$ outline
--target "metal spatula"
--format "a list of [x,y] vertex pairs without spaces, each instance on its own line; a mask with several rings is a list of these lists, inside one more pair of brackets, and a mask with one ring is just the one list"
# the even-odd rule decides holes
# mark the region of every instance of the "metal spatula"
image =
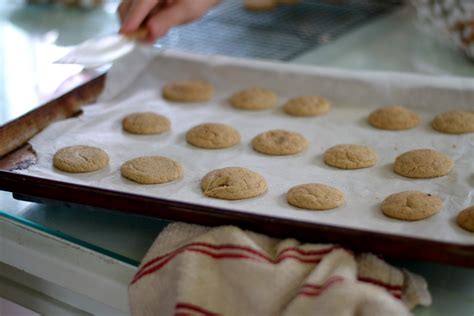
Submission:
[[76,46],[66,55],[55,62],[55,63],[66,64],[78,64],[88,68],[95,67],[110,63],[130,52],[137,45],[145,45],[141,40],[146,37],[146,29],[140,29],[131,36],[127,36],[120,34],[114,34],[90,39]]

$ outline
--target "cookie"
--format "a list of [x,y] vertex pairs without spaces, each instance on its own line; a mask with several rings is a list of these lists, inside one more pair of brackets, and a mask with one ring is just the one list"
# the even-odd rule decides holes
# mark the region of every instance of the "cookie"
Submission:
[[271,11],[275,6],[275,0],[244,0],[244,8],[249,11]]
[[69,173],[81,173],[95,171],[103,168],[107,166],[109,161],[109,158],[106,152],[99,148],[82,145],[76,145],[63,148],[56,152],[53,158],[53,164],[56,168]]
[[384,107],[376,110],[369,115],[368,121],[372,126],[380,129],[389,130],[401,130],[410,129],[415,127],[419,124],[420,120],[418,114],[404,107],[400,106],[392,106],[388,107]]
[[433,119],[432,124],[433,129],[442,133],[455,134],[474,133],[474,112],[460,111],[452,111],[439,114]]
[[328,100],[322,97],[318,96],[301,96],[290,100],[285,104],[283,108],[286,113],[293,116],[307,117],[310,116],[317,116],[325,114],[329,112],[331,106]]
[[240,135],[238,131],[232,127],[224,124],[214,123],[205,123],[196,126],[192,128],[188,131],[186,135],[186,139],[188,143],[197,147],[208,149],[218,149],[227,148],[235,145],[240,142]]
[[429,149],[419,149],[404,153],[396,158],[393,168],[394,172],[402,176],[410,178],[433,178],[447,175],[452,169],[454,164],[450,157],[443,153]]
[[378,158],[377,154],[370,148],[366,146],[360,145],[346,144],[342,144],[331,147],[327,150],[324,155],[324,160],[327,165],[338,168],[343,169],[354,169],[365,168],[373,166],[377,162]]
[[122,126],[124,130],[130,133],[143,135],[154,134],[160,134],[167,131],[171,129],[171,122],[164,116],[151,112],[141,112],[139,113],[133,113],[126,116],[122,121]]
[[465,209],[460,212],[459,213],[456,219],[457,224],[462,228],[468,231],[473,232],[474,232],[474,205],[471,206]]
[[314,210],[327,210],[336,208],[344,204],[344,194],[336,188],[327,185],[315,183],[310,183],[308,184],[304,184],[293,187],[288,191],[287,198],[288,203],[299,208]]
[[210,100],[214,94],[214,87],[209,82],[198,80],[187,80],[183,81],[176,81],[166,84],[163,88],[162,94],[164,98],[170,101],[177,102],[202,102]]
[[252,140],[252,146],[255,151],[265,154],[270,155],[290,155],[298,153],[304,150],[308,146],[308,142],[301,134],[284,130],[271,130],[258,135]]
[[183,169],[180,163],[168,158],[160,156],[145,156],[133,159],[126,162],[121,166],[121,174],[123,177],[135,182],[142,184],[158,184],[173,181],[182,177],[183,175]]
[[229,167],[221,169],[217,169],[210,172],[201,180],[201,188],[204,194],[210,197],[228,200],[237,200],[250,198],[258,196],[266,192],[267,190],[267,184],[265,179],[260,175],[250,170],[239,167]]
[[386,216],[397,219],[409,221],[414,221],[427,218],[435,214],[441,210],[443,203],[440,198],[426,193],[415,191],[405,191],[388,196],[382,203],[381,209]]
[[262,88],[257,87],[253,87],[245,90],[240,91],[236,93],[231,97],[229,101],[232,106],[239,109],[250,110],[261,110],[271,108],[276,104],[277,100],[277,96],[270,90]]

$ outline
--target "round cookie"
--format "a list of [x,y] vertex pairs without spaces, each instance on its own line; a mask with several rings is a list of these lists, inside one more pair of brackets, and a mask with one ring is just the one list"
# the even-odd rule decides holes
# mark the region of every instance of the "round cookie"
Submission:
[[370,148],[366,146],[361,145],[345,144],[341,144],[332,147],[327,150],[324,155],[324,160],[327,165],[338,168],[343,169],[354,169],[365,168],[373,166],[378,161],[378,157],[375,151]]
[[288,191],[287,197],[288,203],[299,208],[315,210],[327,210],[339,207],[344,204],[344,194],[336,188],[327,185],[314,183],[310,183],[308,184],[304,184],[293,187]]
[[368,118],[368,122],[374,127],[381,129],[388,130],[401,130],[410,129],[415,127],[419,124],[420,120],[418,114],[404,107],[400,106],[390,106],[378,109],[370,114]]
[[462,228],[468,231],[473,232],[474,232],[474,205],[473,205],[469,207],[468,207],[460,212],[459,213],[456,219],[457,224]]
[[206,124],[201,124],[194,127],[189,130],[186,135],[186,139],[188,143],[197,147],[208,149],[218,149],[227,148],[235,145],[240,142],[240,135],[238,131],[232,127],[224,124],[214,123],[204,123]]
[[308,142],[301,134],[284,130],[272,130],[265,132],[258,135],[252,140],[252,146],[255,151],[265,154],[270,155],[290,155],[298,153],[304,150],[308,146]]
[[121,175],[130,180],[142,184],[158,184],[173,181],[183,176],[183,167],[177,162],[168,158],[160,156],[146,156],[133,159],[126,162],[121,166]]
[[109,158],[106,152],[99,148],[82,145],[76,145],[63,148],[56,152],[56,153],[53,157],[53,164],[56,168],[69,173],[79,173],[95,171],[103,168],[107,166],[109,161]]
[[404,153],[396,158],[393,168],[394,172],[402,176],[410,178],[433,178],[447,175],[453,167],[454,163],[446,154],[430,149],[419,149]]
[[474,133],[474,112],[460,111],[452,111],[439,114],[433,119],[432,124],[433,129],[442,133],[455,134]]
[[293,116],[307,117],[310,116],[317,116],[325,114],[330,110],[331,106],[328,100],[320,96],[301,96],[290,100],[285,104],[283,108],[286,113]]
[[208,82],[200,80],[186,80],[184,81],[174,81],[165,85],[162,92],[164,98],[170,101],[177,102],[202,102],[210,100],[214,94],[214,87]]
[[154,134],[159,134],[170,130],[171,126],[171,122],[164,116],[151,112],[141,112],[139,113],[133,113],[126,116],[122,121],[122,126],[124,130],[130,133],[143,135]]
[[204,194],[210,197],[228,200],[237,200],[250,198],[258,196],[266,192],[267,190],[267,184],[265,179],[260,175],[250,170],[239,167],[229,167],[221,169],[217,169],[210,172],[201,180],[201,188]]
[[276,104],[277,100],[277,96],[270,90],[262,88],[256,87],[243,90],[236,93],[229,99],[230,104],[234,107],[239,109],[250,110],[261,110],[271,108]]
[[388,196],[383,202],[381,207],[382,211],[386,216],[397,219],[409,221],[414,221],[427,218],[437,213],[442,208],[443,204],[442,200],[439,198],[430,194],[416,191],[405,191]]

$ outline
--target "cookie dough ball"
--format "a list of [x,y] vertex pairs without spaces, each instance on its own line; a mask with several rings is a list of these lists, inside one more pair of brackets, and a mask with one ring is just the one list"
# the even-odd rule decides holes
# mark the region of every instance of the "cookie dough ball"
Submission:
[[308,145],[308,143],[304,136],[298,133],[284,130],[271,130],[258,135],[252,140],[252,146],[255,151],[265,154],[270,155],[289,155],[296,154],[304,150]]
[[264,11],[270,11],[274,8],[276,4],[275,0],[244,0],[244,8],[249,11],[257,11],[255,12]]
[[160,134],[170,130],[171,126],[169,119],[164,116],[151,112],[141,112],[139,113],[133,113],[126,116],[122,121],[122,125],[124,130],[130,133],[142,135],[156,134]]
[[310,183],[308,184],[304,184],[293,187],[288,191],[287,197],[288,203],[299,208],[314,210],[327,210],[336,208],[344,204],[344,194],[338,189],[327,185],[315,183]]
[[432,127],[437,131],[444,133],[455,134],[474,133],[474,112],[460,111],[451,111],[449,112],[441,113],[434,118],[432,122]]
[[327,150],[324,155],[324,160],[327,165],[338,168],[343,169],[354,169],[365,168],[370,167],[376,164],[378,157],[375,151],[370,148],[366,146],[361,145],[345,144],[341,144],[332,147]]
[[210,172],[201,180],[201,189],[206,196],[216,198],[228,200],[235,200],[246,199],[258,196],[266,192],[267,190],[267,184],[265,179],[260,175],[248,169],[239,167],[229,167],[221,169],[217,169]]
[[418,114],[404,107],[400,106],[390,106],[381,108],[375,111],[370,114],[368,120],[371,125],[379,129],[390,130],[403,130],[410,129],[415,127],[419,124],[420,120]]
[[460,212],[459,213],[456,220],[458,225],[462,228],[470,232],[474,232],[474,205],[471,206],[465,209]]
[[433,178],[447,175],[450,172],[454,165],[453,161],[446,154],[430,149],[419,149],[404,153],[396,158],[393,168],[394,172],[402,176],[410,178]]
[[206,124],[201,124],[194,127],[187,132],[186,137],[188,143],[197,147],[208,149],[218,149],[227,148],[235,145],[240,142],[240,135],[238,131],[232,127],[224,124],[214,123],[204,123]]
[[163,89],[163,97],[169,101],[178,102],[202,102],[209,101],[213,97],[214,93],[214,88],[212,84],[208,82],[200,80],[187,80],[185,81],[174,81],[165,85]]
[[183,169],[180,163],[168,158],[160,156],[146,156],[133,159],[126,162],[121,166],[121,174],[123,177],[140,184],[158,184],[173,181],[182,177],[183,175]]
[[60,170],[71,173],[81,173],[95,171],[106,167],[109,162],[109,158],[106,152],[99,148],[90,146],[80,145],[76,145],[63,148],[56,152],[53,158],[53,165]]
[[388,196],[383,202],[381,207],[384,214],[389,217],[407,221],[414,221],[427,218],[435,214],[441,210],[443,203],[440,198],[426,193],[415,191],[405,191]]
[[231,97],[229,101],[232,106],[239,109],[250,110],[261,110],[268,109],[274,107],[277,101],[277,97],[274,92],[270,90],[258,87],[255,87],[240,91],[235,94]]
[[320,96],[301,96],[290,100],[285,104],[283,108],[286,113],[293,116],[305,117],[314,116],[319,116],[328,113],[330,110],[331,106],[328,100]]

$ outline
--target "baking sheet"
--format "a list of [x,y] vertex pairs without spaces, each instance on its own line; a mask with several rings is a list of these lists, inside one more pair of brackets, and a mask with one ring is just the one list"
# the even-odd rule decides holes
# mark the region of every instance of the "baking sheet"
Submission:
[[[167,199],[264,215],[394,234],[405,236],[470,245],[474,244],[474,236],[456,226],[455,219],[458,211],[474,203],[474,134],[456,136],[437,133],[430,128],[429,122],[436,113],[452,109],[474,110],[474,80],[461,78],[440,78],[392,73],[351,72],[342,70],[219,57],[200,56],[169,51],[153,52],[140,48],[116,63],[109,73],[105,89],[97,104],[85,107],[83,116],[54,123],[30,141],[38,155],[38,164],[21,172],[33,176]],[[227,201],[203,197],[199,185],[200,179],[211,170],[229,166],[242,166],[258,172],[267,179],[269,190],[265,195],[253,199],[238,201]],[[418,190],[438,195],[445,201],[443,210],[431,218],[415,222],[404,222],[385,217],[380,210],[380,204],[387,195],[405,190]],[[397,156],[406,151],[420,148],[432,148],[447,153],[455,162],[455,167],[448,176],[426,180],[416,180],[400,177],[392,172],[392,163]],[[185,171],[184,178],[175,182],[158,185],[138,185],[121,177],[119,169],[123,162],[141,155],[164,155],[182,163]],[[330,211],[306,211],[289,206],[286,201],[286,192],[291,186],[311,182],[325,183],[340,188],[346,194],[346,206]],[[52,168],[52,157],[59,148],[76,144],[86,144],[100,147],[107,151],[111,159],[109,168],[88,174],[68,174]],[[301,132],[309,141],[309,148],[299,155],[279,157],[267,156],[254,152],[248,144],[255,135],[274,128],[281,128]],[[203,122],[219,122],[232,125],[241,132],[242,144],[226,150],[206,150],[193,147],[186,143],[185,134],[188,129]],[[367,144],[379,153],[379,162],[375,167],[350,171],[334,169],[324,164],[322,156],[327,148],[340,143]],[[192,104],[168,103],[160,96],[163,84],[171,80],[192,78],[205,79],[215,83],[217,94],[211,102]],[[367,116],[375,107],[401,103],[416,110],[422,116],[422,124],[413,130],[394,132],[377,130],[368,125]],[[157,136],[139,136],[123,133],[121,126],[122,117],[135,111],[157,111],[172,120],[172,132]],[[237,110],[228,105],[227,98],[236,91],[254,85],[264,86],[274,90],[279,96],[279,106],[270,110],[255,112]],[[294,118],[283,113],[281,106],[288,98],[308,94],[320,94],[332,100],[333,110],[327,115],[315,118]]]

